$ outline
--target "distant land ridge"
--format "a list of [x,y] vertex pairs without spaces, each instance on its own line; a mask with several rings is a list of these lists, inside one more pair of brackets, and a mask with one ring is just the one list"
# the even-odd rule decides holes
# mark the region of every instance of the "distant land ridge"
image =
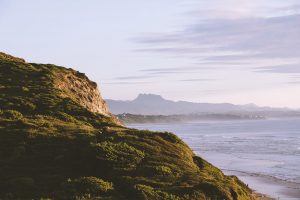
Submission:
[[164,99],[162,96],[153,94],[140,94],[133,100],[125,101],[119,100],[105,99],[108,105],[111,112],[116,115],[119,114],[127,113],[139,115],[183,115],[190,114],[213,113],[222,113],[241,112],[274,111],[287,111],[288,109],[281,108],[261,107],[254,105],[256,104],[236,105],[228,103],[197,103],[185,101],[175,101]]

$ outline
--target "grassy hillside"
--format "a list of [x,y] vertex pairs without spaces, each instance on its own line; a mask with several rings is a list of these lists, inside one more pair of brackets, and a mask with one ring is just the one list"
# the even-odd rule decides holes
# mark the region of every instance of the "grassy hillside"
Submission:
[[221,171],[199,157],[195,156],[189,147],[172,133],[160,132],[142,131],[126,128],[119,125],[117,120],[110,116],[92,112],[77,99],[77,89],[63,90],[55,85],[61,74],[69,74],[72,79],[81,80],[87,82],[87,78],[84,74],[65,68],[52,65],[26,63],[23,59],[15,58],[5,54],[0,54],[0,199],[146,199],[167,199],[172,200],[187,199],[252,199],[250,190],[235,177],[224,176]]

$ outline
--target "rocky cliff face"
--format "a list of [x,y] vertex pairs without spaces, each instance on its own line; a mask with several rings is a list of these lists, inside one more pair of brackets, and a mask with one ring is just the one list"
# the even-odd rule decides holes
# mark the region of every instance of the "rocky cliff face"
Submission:
[[[60,70],[52,70],[52,82],[55,88],[60,91],[61,97],[65,98],[69,98],[83,107],[92,112],[101,114],[107,116],[112,116],[109,111],[106,103],[102,97],[99,89],[96,83],[88,79],[88,77],[83,73],[81,73],[72,69],[60,68]],[[26,65],[31,65],[24,60],[24,59],[16,57],[0,52],[0,59],[10,62],[17,62],[22,63]],[[52,67],[50,64],[48,67]],[[36,64],[31,64],[34,65]]]
[[89,80],[85,74],[69,69],[71,70],[66,70],[62,73],[55,73],[56,77],[54,83],[55,87],[60,90],[63,97],[69,97],[76,102],[82,106],[88,109],[89,111],[101,114],[107,116],[111,115],[108,110],[106,103],[101,96],[99,89],[96,83]]

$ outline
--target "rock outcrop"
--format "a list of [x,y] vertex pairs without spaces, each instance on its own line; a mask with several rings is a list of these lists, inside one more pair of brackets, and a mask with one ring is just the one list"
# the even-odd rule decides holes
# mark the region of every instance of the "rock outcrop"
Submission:
[[69,97],[76,102],[90,111],[93,112],[108,116],[112,116],[111,115],[108,110],[106,103],[101,96],[98,86],[95,82],[89,80],[85,74],[71,69],[70,70],[66,70],[62,73],[55,73],[56,75],[55,81],[54,83],[55,87],[62,91],[62,97]]

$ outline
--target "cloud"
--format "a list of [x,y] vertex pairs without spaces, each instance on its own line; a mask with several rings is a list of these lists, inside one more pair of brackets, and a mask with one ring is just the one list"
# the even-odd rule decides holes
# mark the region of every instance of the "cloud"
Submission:
[[300,4],[293,4],[295,5],[284,6],[274,9],[278,11],[289,12],[296,13],[300,13]]
[[152,83],[150,82],[136,82],[124,81],[120,81],[118,82],[105,82],[102,84],[113,85],[124,85],[122,84],[129,85],[144,84]]
[[[251,63],[247,62],[241,62],[233,60],[223,60],[219,61],[215,60],[215,61],[204,62],[202,61],[198,63],[194,63],[194,64],[199,65],[210,65],[214,64],[215,65],[220,65],[218,66],[223,65],[221,66],[227,65],[231,66],[240,65],[246,65]],[[212,68],[210,67],[209,67],[210,69]]]
[[254,71],[259,72],[276,73],[285,73],[296,74],[300,74],[300,63],[297,63],[293,64],[280,65],[272,66],[263,67],[259,68],[255,68],[256,70]]
[[300,81],[290,81],[286,83],[291,84],[299,85],[300,83]]
[[[190,11],[185,12],[184,14],[194,18],[193,22],[174,31],[166,32],[160,32],[147,34],[134,38],[135,42],[142,46],[134,51],[139,52],[144,54],[170,56],[173,60],[180,59],[189,60],[188,66],[179,66],[175,64],[174,67],[153,68],[145,69],[138,71],[148,75],[158,75],[165,76],[186,73],[190,74],[195,73],[230,73],[225,70],[243,70],[252,72],[267,73],[299,73],[300,69],[299,64],[294,66],[289,63],[300,63],[300,20],[299,5],[292,5],[288,3],[280,3],[278,2],[270,5],[271,1],[263,6],[257,0],[258,5],[252,4],[246,5],[246,9],[229,6],[221,7],[215,6],[202,8],[195,11],[196,6]],[[207,81],[202,79],[177,79],[178,81],[187,82],[194,82]],[[236,0],[232,0],[231,3],[236,3]]]
[[200,9],[198,10],[194,10],[186,12],[185,14],[196,17],[200,17],[203,19],[217,19],[215,18],[222,19],[226,18],[229,19],[234,19],[243,17],[247,17],[249,15],[246,13],[238,10],[228,9],[221,10],[215,9]]
[[103,83],[105,84],[116,85],[120,85],[124,84],[128,85],[137,84],[144,84],[153,83],[150,81],[144,81],[142,80],[149,79],[158,77],[160,76],[146,74],[144,75],[129,76],[125,76],[117,77],[113,79],[114,81]]
[[149,47],[141,49],[139,51],[155,53],[163,53],[175,55],[184,55],[188,57],[195,58],[206,61],[225,61],[240,61],[270,59],[276,58],[281,59],[285,59],[300,58],[300,42],[299,38],[300,32],[300,14],[271,17],[253,17],[245,18],[209,19],[201,20],[185,28],[174,33],[164,34],[156,34],[138,38],[134,40]]
[[[160,47],[162,48],[150,48],[140,49],[134,50],[138,52],[156,53],[168,53],[181,54],[185,54],[196,53],[200,51],[208,51],[211,49],[208,47],[196,48],[190,47],[192,48],[184,47],[180,48],[170,47],[166,48]],[[154,42],[156,42],[155,40]]]
[[202,82],[207,81],[211,81],[214,79],[209,79],[200,78],[196,79],[186,79],[180,80],[178,81],[185,82]]
[[148,75],[140,75],[138,76],[126,76],[116,77],[115,80],[134,80],[145,79],[154,78],[158,76]]
[[133,81],[139,80],[152,79],[159,78],[173,74],[193,73],[199,72],[203,70],[212,70],[215,68],[213,67],[208,67],[203,66],[199,67],[183,67],[163,68],[152,68],[140,70],[137,72],[142,73],[141,75],[129,76],[123,76],[114,78],[115,81],[108,83],[105,84],[120,84],[141,83],[150,83],[148,82],[130,82]]
[[[184,67],[179,67],[161,68],[152,68],[140,70],[142,72],[146,72],[152,74],[170,74],[175,73],[173,74],[182,73],[192,73],[201,71],[206,70],[213,70],[217,68],[218,67],[214,67],[210,66],[211,67],[203,66],[193,66],[189,67],[188,66]],[[202,65],[200,64],[194,64],[197,65]]]

